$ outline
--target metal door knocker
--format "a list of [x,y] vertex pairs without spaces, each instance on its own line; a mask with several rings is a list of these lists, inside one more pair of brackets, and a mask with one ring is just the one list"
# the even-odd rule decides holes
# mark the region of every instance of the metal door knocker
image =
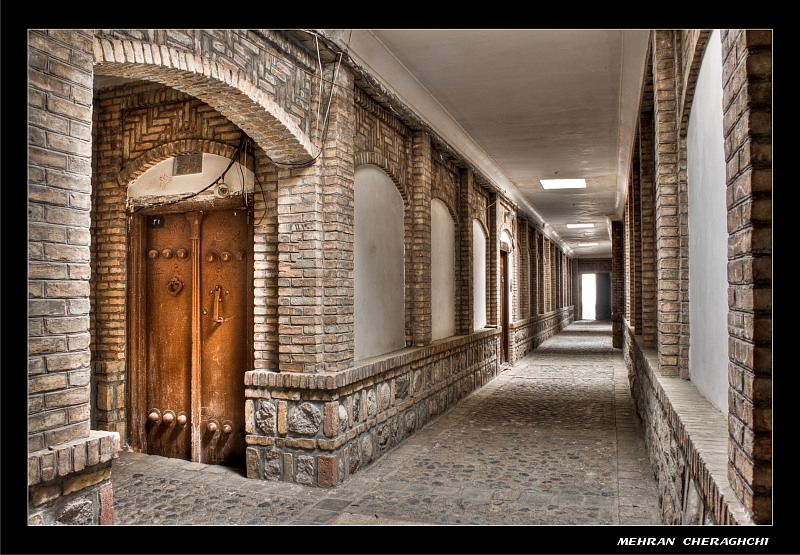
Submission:
[[176,296],[181,293],[182,289],[183,289],[184,285],[183,281],[174,276],[167,284],[167,288],[170,294]]

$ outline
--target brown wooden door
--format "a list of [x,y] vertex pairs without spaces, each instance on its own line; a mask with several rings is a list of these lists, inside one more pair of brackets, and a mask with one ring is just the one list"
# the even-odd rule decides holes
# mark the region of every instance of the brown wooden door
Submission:
[[249,362],[250,342],[252,263],[247,251],[251,239],[246,211],[238,209],[166,214],[147,217],[145,254],[146,258],[145,373],[147,414],[145,452],[213,464],[239,464],[244,456],[244,374]]
[[500,271],[501,293],[500,299],[501,307],[501,326],[502,330],[501,341],[501,363],[505,363],[509,361],[509,323],[508,300],[508,252],[504,250],[500,250]]

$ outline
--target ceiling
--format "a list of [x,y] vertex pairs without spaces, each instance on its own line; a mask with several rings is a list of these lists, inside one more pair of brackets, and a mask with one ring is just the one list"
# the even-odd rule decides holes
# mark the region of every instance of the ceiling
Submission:
[[[610,219],[621,219],[650,31],[646,30],[330,30],[321,32],[347,51],[356,63],[377,76],[380,83],[419,115],[429,126],[529,214],[545,226],[546,233],[558,241],[567,253],[577,257],[610,257]],[[587,189],[544,190],[539,179],[586,178]],[[569,229],[566,223],[594,223],[594,228]],[[597,242],[597,247],[578,247],[586,242]]]

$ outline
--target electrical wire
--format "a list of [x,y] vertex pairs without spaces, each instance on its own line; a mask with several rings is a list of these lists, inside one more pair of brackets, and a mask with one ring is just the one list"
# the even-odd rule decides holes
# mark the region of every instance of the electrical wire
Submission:
[[[175,199],[158,203],[143,205],[138,207],[134,206],[131,209],[131,213],[135,213],[139,209],[145,208],[167,206],[193,198],[201,194],[217,184],[223,179],[234,163],[240,160],[245,143],[245,133],[242,131],[236,153],[231,159],[226,169],[211,183],[199,190]],[[244,180],[242,180],[243,192],[244,190]]]

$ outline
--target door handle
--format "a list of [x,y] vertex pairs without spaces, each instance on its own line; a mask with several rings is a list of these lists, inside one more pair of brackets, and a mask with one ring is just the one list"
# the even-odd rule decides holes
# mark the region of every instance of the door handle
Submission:
[[223,319],[220,315],[220,304],[222,301],[222,287],[219,285],[217,285],[214,290],[213,313],[213,321],[217,323],[222,323]]

